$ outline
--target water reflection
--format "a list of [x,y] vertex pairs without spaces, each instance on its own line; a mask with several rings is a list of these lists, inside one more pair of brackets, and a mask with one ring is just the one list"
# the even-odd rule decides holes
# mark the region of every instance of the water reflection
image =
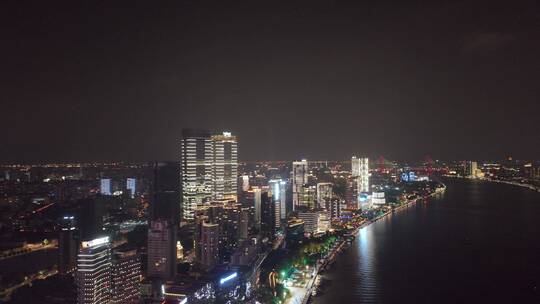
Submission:
[[376,302],[378,289],[376,273],[377,265],[376,244],[373,229],[373,225],[365,227],[360,230],[358,234],[358,240],[355,245],[358,246],[359,252],[358,272],[362,280],[362,281],[359,287],[359,296],[362,303],[372,302]]
[[324,284],[323,292],[313,299],[314,304],[369,303],[540,303],[540,246],[538,240],[540,232],[540,194],[517,187],[491,183],[462,180],[445,181],[448,187],[446,193],[408,207],[359,231],[356,240],[348,250],[341,254],[331,269],[323,274]]

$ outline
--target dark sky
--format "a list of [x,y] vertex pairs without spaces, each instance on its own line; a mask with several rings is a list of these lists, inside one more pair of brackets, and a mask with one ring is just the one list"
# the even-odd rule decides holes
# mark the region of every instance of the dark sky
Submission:
[[1,121],[4,130],[0,147],[0,162],[116,160],[178,160],[181,129],[187,127],[230,130],[239,136],[239,153],[242,160],[281,159],[347,159],[353,154],[385,157],[393,159],[422,159],[429,154],[434,159],[481,159],[506,157],[540,159],[540,5],[533,1],[441,1],[228,1],[65,1],[3,1],[0,5],[0,38]]

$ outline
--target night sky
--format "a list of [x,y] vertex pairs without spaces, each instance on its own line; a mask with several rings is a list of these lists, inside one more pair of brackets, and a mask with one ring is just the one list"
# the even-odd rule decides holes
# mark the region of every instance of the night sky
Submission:
[[239,136],[240,160],[346,159],[353,155],[384,156],[391,159],[422,159],[429,154],[434,159],[449,159],[540,158],[540,5],[535,1],[325,1],[92,1],[15,1],[0,3],[0,60],[2,140],[0,146],[0,162],[119,160],[134,161],[179,159],[181,128],[192,127],[231,131]]

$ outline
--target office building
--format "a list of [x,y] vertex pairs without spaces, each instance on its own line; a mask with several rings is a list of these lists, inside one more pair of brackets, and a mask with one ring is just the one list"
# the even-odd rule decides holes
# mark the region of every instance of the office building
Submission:
[[309,211],[299,212],[298,214],[298,218],[304,221],[304,229],[305,233],[311,233],[309,234],[325,232],[330,228],[330,219],[326,211],[318,210],[307,210]]
[[319,215],[319,212],[314,210],[308,210],[310,211],[300,212],[298,214],[298,218],[302,220],[304,223],[304,231],[305,233],[309,233],[311,234],[317,232]]
[[111,286],[111,260],[110,241],[108,236],[98,238],[82,242],[77,259],[77,271],[76,275],[77,291],[78,292],[77,299],[77,304],[110,304],[111,296],[110,290]]
[[200,249],[200,255],[199,262],[203,268],[209,270],[213,268],[218,262],[219,246],[219,225],[212,223],[207,223],[203,221],[200,227],[200,237],[199,241]]
[[112,195],[112,186],[111,179],[105,178],[104,179],[100,179],[100,192],[102,195],[106,195],[108,196]]
[[261,226],[260,230],[262,234],[267,236],[272,240],[275,236],[276,228],[279,227],[279,209],[279,205],[276,205],[272,198],[271,194],[267,191],[261,192]]
[[241,208],[240,214],[239,231],[239,238],[240,240],[244,240],[248,239],[249,235],[249,221],[250,209],[248,208]]
[[331,183],[317,183],[317,198],[318,208],[327,209],[327,202],[331,202],[333,195],[333,184]]
[[471,177],[477,177],[478,167],[477,162],[473,161],[467,161],[466,164],[466,174],[464,175]]
[[241,181],[242,191],[248,191],[250,187],[249,181],[249,177],[248,175],[244,175],[242,176],[241,177]]
[[150,220],[161,220],[166,219],[175,225],[179,224],[181,211],[180,206],[181,201],[180,190],[180,184],[178,180],[180,175],[180,165],[176,162],[157,162],[153,164],[153,172],[151,188],[149,212],[150,214]]
[[304,187],[308,182],[308,172],[309,174],[308,163],[305,159],[301,161],[297,161],[293,162],[292,175],[292,184],[293,206],[293,211],[296,210],[296,206],[305,205],[305,203],[302,199],[303,197]]
[[274,201],[280,206],[279,211],[279,219],[284,220],[286,219],[287,212],[286,207],[287,204],[286,199],[287,183],[284,181],[280,179],[273,179],[268,182],[269,186],[269,190],[271,191]]
[[383,192],[373,192],[371,198],[371,203],[374,205],[384,205],[386,202],[385,197],[385,193]]
[[261,225],[261,211],[262,193],[261,189],[257,187],[256,189],[255,186],[252,191],[253,191],[254,214],[254,226],[258,229],[260,229]]
[[369,181],[369,162],[368,158],[358,158],[354,155],[351,160],[351,176],[355,184],[356,193],[358,194],[362,192],[370,192]]
[[76,268],[77,253],[78,247],[78,243],[76,237],[76,233],[75,218],[71,215],[61,217],[59,225],[58,248],[58,270],[59,274],[64,275],[73,272]]
[[174,278],[176,274],[176,226],[171,224],[170,220],[161,219],[151,221],[148,231],[147,262],[147,273],[148,277],[166,280]]
[[77,223],[80,230],[80,239],[85,240],[96,238],[103,234],[104,230],[103,219],[105,215],[105,203],[103,198],[97,197],[89,197],[84,199],[78,200],[78,206],[80,206],[79,212],[77,216]]
[[224,199],[237,201],[237,189],[238,173],[237,138],[229,132],[224,132],[221,134],[211,136],[213,147],[212,179],[213,189],[213,198],[216,200]]
[[134,178],[127,178],[126,181],[126,190],[128,193],[129,197],[134,198],[134,197],[136,193],[136,179]]
[[194,220],[194,213],[198,205],[208,201],[212,199],[213,185],[212,180],[213,170],[212,165],[214,161],[213,144],[210,132],[205,130],[184,129],[182,133],[181,151],[182,193],[182,211],[184,220]]
[[141,267],[140,259],[135,248],[130,250],[115,250],[112,260],[112,277],[111,281],[112,285],[111,292],[111,304],[125,304],[138,303],[140,295]]

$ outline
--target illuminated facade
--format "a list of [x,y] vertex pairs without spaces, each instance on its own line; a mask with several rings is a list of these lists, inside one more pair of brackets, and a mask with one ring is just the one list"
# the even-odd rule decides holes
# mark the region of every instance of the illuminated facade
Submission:
[[128,303],[138,303],[140,292],[139,288],[140,286],[141,264],[136,250],[130,250],[126,251],[116,251],[113,256],[112,265],[112,288],[111,303],[115,304]]
[[319,208],[326,209],[327,209],[327,202],[329,202],[332,200],[333,192],[333,184],[331,183],[317,183],[317,202],[319,206]]
[[136,193],[136,179],[134,178],[127,178],[126,183],[126,190],[129,191],[129,194],[131,198],[135,198],[134,197]]
[[78,295],[77,296],[77,304],[108,304],[111,300],[111,295],[110,291],[111,285],[111,254],[109,237],[104,237],[82,242],[77,259],[77,268],[76,279]]
[[383,192],[373,192],[371,198],[371,203],[374,205],[384,205],[386,202],[385,197],[385,193]]
[[107,179],[109,178],[105,179],[101,179],[100,182],[100,193],[103,195],[112,195],[112,190],[111,179]]
[[286,219],[287,212],[286,207],[286,193],[287,183],[280,179],[273,179],[268,182],[269,186],[269,190],[271,191],[275,204],[279,204],[279,208],[275,209],[279,211],[278,219],[282,220]]
[[238,173],[238,148],[236,136],[234,136],[229,132],[224,132],[218,135],[211,135],[210,131],[202,130],[183,130],[183,135],[181,151],[182,185],[182,211],[184,220],[194,220],[194,213],[198,205],[214,200],[232,200],[237,201]]
[[213,151],[213,145],[210,132],[203,130],[183,130],[183,135],[181,148],[182,188],[182,206],[183,220],[194,220],[194,212],[198,205],[211,199],[213,186],[212,179],[212,165],[214,160]]
[[354,182],[354,185],[357,195],[363,192],[370,192],[369,181],[369,162],[368,158],[358,158],[353,156],[351,160],[351,176]]
[[305,205],[306,202],[303,200],[304,186],[308,181],[308,173],[309,173],[307,160],[305,159],[301,161],[297,161],[293,162],[292,183],[293,206],[293,210],[295,210],[297,206],[301,205]]
[[237,201],[238,164],[237,151],[237,138],[229,132],[224,132],[219,135],[213,135],[211,138],[213,145],[212,181],[213,187],[213,198],[217,200],[224,199]]
[[241,181],[242,191],[248,191],[250,187],[249,181],[249,177],[248,175],[244,175],[242,176],[241,177]]

